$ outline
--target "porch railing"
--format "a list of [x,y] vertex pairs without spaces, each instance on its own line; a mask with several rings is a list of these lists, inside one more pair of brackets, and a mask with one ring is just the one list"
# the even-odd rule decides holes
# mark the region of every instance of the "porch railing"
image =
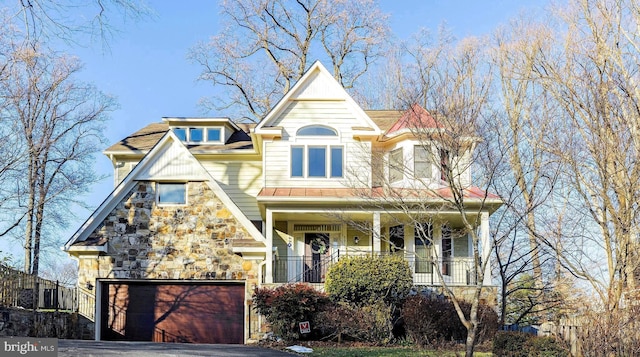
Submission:
[[324,257],[320,256],[306,256],[284,257],[279,257],[274,260],[274,283],[293,283],[297,282],[320,283],[324,283],[327,270],[329,266],[338,260],[340,255],[339,250],[337,250],[329,255]]
[[[414,285],[429,285],[438,286],[443,284],[438,275],[438,269],[441,273],[442,278],[448,285],[474,285],[478,282],[472,258],[462,257],[454,257],[442,259],[425,259],[415,256],[405,256],[413,275]],[[274,276],[273,283],[292,283],[297,282],[324,283],[327,270],[334,263],[340,259],[339,250],[335,253],[322,259],[307,256],[279,257],[275,258],[273,268]],[[390,253],[374,253],[373,256],[380,256],[386,255]]]
[[[456,257],[440,259],[423,259],[416,257],[408,257],[406,258],[413,273],[414,284],[419,285],[431,285],[436,286],[441,285],[443,280],[447,285],[461,285],[465,286],[477,284],[477,277],[472,258],[460,257]],[[441,273],[442,280],[439,275],[437,270]]]

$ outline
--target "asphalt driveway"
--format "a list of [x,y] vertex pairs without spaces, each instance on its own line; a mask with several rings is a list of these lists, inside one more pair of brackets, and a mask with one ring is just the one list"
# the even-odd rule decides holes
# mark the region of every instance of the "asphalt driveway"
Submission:
[[253,346],[244,345],[198,344],[164,343],[116,341],[103,341],[69,340],[60,339],[58,342],[58,356],[72,357],[107,356],[123,355],[140,357],[183,356],[210,356],[233,357],[253,356],[268,357],[290,357],[296,355],[280,351]]

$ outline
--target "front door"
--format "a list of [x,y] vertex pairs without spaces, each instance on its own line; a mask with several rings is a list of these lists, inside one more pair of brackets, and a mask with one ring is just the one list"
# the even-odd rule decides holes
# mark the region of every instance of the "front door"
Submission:
[[329,256],[330,246],[329,233],[305,233],[305,254],[304,261],[305,277],[304,282],[319,283],[323,282],[328,262],[326,261]]

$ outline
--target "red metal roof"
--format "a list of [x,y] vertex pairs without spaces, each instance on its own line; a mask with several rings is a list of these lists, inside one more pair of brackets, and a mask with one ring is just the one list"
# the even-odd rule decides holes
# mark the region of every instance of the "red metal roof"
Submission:
[[443,125],[437,122],[430,113],[418,104],[413,104],[409,109],[405,111],[403,115],[387,130],[387,134],[393,133],[402,129],[414,129],[437,128],[443,128]]
[[[407,189],[403,188],[385,189],[381,187],[375,187],[370,189],[348,188],[329,188],[279,187],[275,188],[271,187],[266,187],[259,192],[258,197],[321,198],[388,198],[398,197],[407,198],[441,198],[446,199],[453,198],[452,192],[449,187],[444,187],[437,189]],[[471,199],[485,199],[494,200],[501,199],[497,195],[486,192],[478,187],[474,186],[464,189],[464,198]]]

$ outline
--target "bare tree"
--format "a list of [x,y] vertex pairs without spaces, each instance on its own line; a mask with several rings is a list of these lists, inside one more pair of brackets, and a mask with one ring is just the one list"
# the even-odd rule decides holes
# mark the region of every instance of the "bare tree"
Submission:
[[[638,88],[638,65],[640,58],[640,39],[636,25],[640,19],[637,2],[622,0],[602,2],[575,0],[561,15],[566,31],[559,36],[563,41],[537,61],[535,68],[538,79],[563,110],[563,120],[557,130],[562,134],[553,146],[553,152],[565,167],[563,198],[575,217],[580,217],[581,225],[577,229],[591,228],[581,232],[566,227],[566,235],[574,234],[572,243],[565,239],[562,250],[558,251],[563,263],[572,273],[589,282],[608,311],[619,309],[625,292],[636,288],[635,274],[638,270],[637,228],[640,197],[640,167],[639,160],[640,92]],[[604,271],[599,269],[599,261],[607,262]]]
[[101,125],[109,111],[115,108],[112,99],[104,95],[91,86],[76,81],[74,77],[81,67],[76,59],[44,52],[39,52],[29,48],[21,48],[12,53],[11,65],[7,70],[7,80],[0,82],[0,99],[4,103],[2,116],[16,124],[15,140],[24,150],[26,157],[23,165],[21,178],[13,188],[13,192],[17,193],[18,204],[25,212],[25,237],[24,241],[25,257],[25,272],[38,275],[42,240],[45,227],[50,228],[64,226],[65,214],[71,214],[69,205],[77,195],[83,193],[96,178],[91,168],[92,156],[98,149],[101,143]]
[[[432,264],[432,269],[443,292],[453,302],[459,318],[467,330],[466,355],[471,356],[477,342],[479,321],[478,310],[487,290],[485,278],[490,271],[491,248],[488,229],[488,215],[501,205],[501,200],[488,192],[495,173],[492,167],[477,169],[478,155],[486,149],[480,136],[484,132],[482,127],[492,116],[489,104],[492,74],[487,58],[486,41],[475,37],[441,46],[437,51],[422,51],[427,57],[419,63],[429,68],[413,67],[405,72],[408,78],[419,79],[411,82],[415,86],[404,91],[404,107],[407,111],[402,120],[402,129],[408,129],[419,155],[414,153],[412,164],[402,158],[394,158],[389,148],[373,148],[380,151],[370,159],[374,185],[381,187],[383,194],[376,191],[360,190],[367,203],[385,213],[389,224],[396,223],[414,227],[416,242],[420,240],[425,248],[434,244],[432,230],[435,224],[447,223],[442,217],[456,218],[455,226],[445,224],[441,234],[453,237],[468,237],[474,277],[464,292],[451,287],[445,278],[446,264]],[[405,250],[405,254],[426,259],[433,262],[446,261],[447,257],[432,249],[423,257],[419,252],[396,246],[390,235],[385,238],[394,247]],[[368,175],[352,175],[366,181],[349,183],[354,187],[367,187]],[[416,156],[429,162],[431,169],[415,167]],[[464,312],[461,303],[464,299],[471,304],[470,312]],[[475,171],[473,181],[471,177],[472,166]],[[427,110],[415,103],[424,104]]]
[[[514,313],[507,308],[514,305],[508,300],[515,298],[520,301],[514,316],[510,319],[513,324],[526,318],[537,322],[542,316],[531,315],[546,313],[559,305],[558,294],[553,291],[554,279],[550,253],[544,251],[546,246],[538,237],[544,237],[550,223],[544,214],[553,203],[553,194],[560,175],[560,166],[555,158],[548,150],[550,144],[557,141],[554,125],[559,112],[557,106],[550,95],[535,78],[536,64],[542,54],[548,52],[553,44],[553,32],[547,27],[522,16],[495,32],[491,59],[496,68],[495,97],[498,104],[494,108],[498,114],[487,126],[489,130],[487,137],[489,149],[486,154],[495,158],[485,156],[485,160],[502,161],[504,167],[492,183],[493,190],[499,194],[505,203],[505,208],[496,219],[495,244],[496,260],[501,281],[501,322],[505,323],[505,317]],[[526,240],[529,244],[523,245],[521,240]]]
[[[117,28],[113,25],[114,19],[125,20],[129,18],[133,20],[139,20],[146,17],[150,14],[150,10],[141,2],[133,0],[100,0],[80,2],[69,0],[54,1],[38,0],[15,0],[14,5],[9,7],[13,14],[13,22],[20,25],[24,30],[25,43],[31,46],[41,46],[45,42],[57,39],[67,43],[80,44],[87,44],[98,41],[106,46],[111,38],[118,32]],[[81,40],[85,35],[89,35],[88,40]]]
[[209,81],[215,86],[226,87],[225,96],[214,98],[207,104],[219,111],[231,109],[242,111],[244,120],[259,121],[304,73],[314,59],[325,59],[331,62],[334,77],[348,90],[368,70],[371,63],[380,56],[388,32],[386,17],[372,0],[347,1],[309,0],[262,0],[258,1],[226,0],[222,2],[222,17],[225,24],[224,30],[211,38],[209,42],[196,45],[190,52],[190,58],[203,67],[199,79]]
[[43,261],[43,267],[45,268],[40,275],[43,278],[53,281],[57,281],[62,285],[68,287],[72,287],[76,286],[78,278],[78,265],[76,261],[72,260],[62,260],[56,258],[52,259],[47,259]]

